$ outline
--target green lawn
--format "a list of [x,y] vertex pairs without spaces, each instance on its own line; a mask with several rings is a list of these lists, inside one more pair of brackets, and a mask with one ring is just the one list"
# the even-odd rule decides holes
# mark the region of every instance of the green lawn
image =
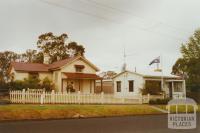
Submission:
[[[178,108],[178,112],[183,113],[187,112],[184,110],[186,110],[186,106],[184,105],[179,105]],[[166,109],[166,105],[155,105],[155,106],[160,108],[164,110],[168,110]],[[176,108],[177,107],[173,106],[170,108],[171,112],[176,112]],[[194,111],[192,106],[188,106],[188,112],[193,112]],[[198,109],[197,112],[200,112],[200,105],[198,105]]]
[[52,119],[67,118],[88,117],[96,117],[117,116],[138,115],[153,114],[160,114],[162,113],[152,108],[147,105],[42,105],[44,106],[36,105],[24,105],[18,104],[20,105],[14,104],[10,104],[12,105],[6,105],[0,106],[0,121],[7,120],[20,120],[41,119]]

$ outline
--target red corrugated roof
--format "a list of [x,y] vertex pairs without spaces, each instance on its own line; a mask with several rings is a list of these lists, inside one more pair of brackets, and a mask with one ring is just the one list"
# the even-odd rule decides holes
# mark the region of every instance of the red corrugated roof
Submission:
[[11,64],[14,68],[16,71],[20,71],[35,72],[48,72],[49,70],[58,68],[63,66],[76,58],[77,57],[74,57],[70,58],[58,61],[51,64],[47,64],[35,63],[30,63],[16,62],[12,62]]
[[36,72],[48,72],[49,70],[49,65],[36,63],[28,63],[16,62],[12,62],[11,64],[14,68],[16,71],[21,71]]
[[63,66],[67,64],[77,58],[77,56],[76,56],[74,57],[73,57],[62,60],[55,62],[49,65],[49,69],[55,69]]
[[[11,66],[13,66],[16,71],[20,71],[35,72],[47,72],[53,69],[57,69],[71,62],[76,59],[80,58],[82,56],[74,56],[76,57],[69,58],[55,62],[51,64],[47,64],[33,63],[27,63],[17,62],[13,62],[12,61]],[[96,68],[93,64],[92,67],[93,67],[97,70],[99,69],[97,68]],[[87,60],[84,58],[83,58],[83,59]]]
[[83,73],[63,73],[68,77],[66,78],[73,79],[102,79],[102,78],[95,74]]

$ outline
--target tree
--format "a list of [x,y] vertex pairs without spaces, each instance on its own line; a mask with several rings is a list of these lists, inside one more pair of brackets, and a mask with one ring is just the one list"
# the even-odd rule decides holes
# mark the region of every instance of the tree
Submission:
[[174,74],[182,77],[186,77],[187,76],[186,73],[187,65],[186,67],[186,62],[183,58],[179,58],[173,66],[172,69],[172,74]]
[[42,53],[41,51],[37,53],[34,61],[32,62],[37,63],[43,63],[43,61],[44,57],[43,52]]
[[186,75],[185,77],[189,88],[192,89],[196,88],[200,88],[200,29],[196,31],[195,31],[194,35],[190,37],[188,42],[184,44],[182,44],[181,48],[182,58],[178,59],[172,69],[172,73],[176,74],[180,75],[178,74]]
[[20,63],[21,62],[27,62],[31,63],[35,62],[37,54],[37,50],[30,49],[26,50],[26,52],[22,54],[17,55],[20,56],[18,58]]
[[68,45],[66,42],[67,38],[68,40],[68,35],[64,33],[59,36],[54,35],[52,32],[48,32],[50,33],[47,33],[40,35],[37,42],[37,46],[39,49],[40,50],[37,57],[37,61],[41,61],[41,57],[42,57],[41,53],[45,53],[49,54],[51,63],[56,61],[64,59],[69,57],[74,56],[79,54],[84,55],[85,51],[85,48],[81,45],[79,45],[75,42],[70,42]]
[[67,53],[67,49],[65,43],[66,39],[68,38],[67,34],[62,34],[59,36],[54,35],[52,32],[48,32],[50,33],[47,33],[40,35],[37,42],[37,47],[42,51],[40,52],[49,54],[51,62],[54,62],[68,57]]
[[117,73],[113,71],[105,71],[107,72],[103,72],[98,75],[104,79],[112,79],[112,76],[113,78],[116,74],[117,76]]
[[9,76],[8,72],[10,64],[12,61],[16,61],[17,60],[19,56],[15,53],[11,51],[6,51],[4,52],[0,52],[0,78],[1,82],[7,82],[9,80]]
[[67,46],[67,52],[69,56],[75,56],[79,54],[83,56],[85,52],[85,48],[81,45],[79,45],[75,42],[70,42]]

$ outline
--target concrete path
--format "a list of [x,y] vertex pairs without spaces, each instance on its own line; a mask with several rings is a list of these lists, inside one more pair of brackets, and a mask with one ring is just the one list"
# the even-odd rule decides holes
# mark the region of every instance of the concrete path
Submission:
[[163,113],[168,113],[168,111],[166,110],[164,110],[158,107],[151,105],[150,106],[150,107]]

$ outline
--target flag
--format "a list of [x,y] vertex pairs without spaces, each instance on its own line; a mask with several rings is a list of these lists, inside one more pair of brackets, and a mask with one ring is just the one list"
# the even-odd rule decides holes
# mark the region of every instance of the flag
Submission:
[[160,56],[151,61],[149,65],[151,65],[155,63],[160,63]]

